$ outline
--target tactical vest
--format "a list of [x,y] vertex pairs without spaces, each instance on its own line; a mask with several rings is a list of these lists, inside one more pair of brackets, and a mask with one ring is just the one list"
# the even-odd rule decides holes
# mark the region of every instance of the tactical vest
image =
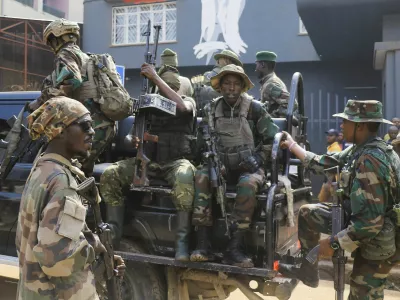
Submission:
[[380,139],[375,139],[366,144],[363,149],[355,154],[349,161],[342,170],[340,184],[344,190],[346,198],[350,196],[351,185],[356,175],[356,163],[359,157],[363,154],[365,150],[373,148],[378,149],[384,153],[390,163],[391,171],[395,173],[396,182],[392,183],[389,193],[389,197],[392,199],[393,203],[388,203],[388,209],[385,215],[382,229],[373,239],[360,245],[361,254],[365,259],[374,260],[384,260],[389,258],[395,254],[396,248],[400,248],[400,223],[396,223],[396,216],[393,210],[393,205],[400,202],[400,159],[394,151],[392,146],[385,143]]
[[229,109],[229,105],[225,104],[223,98],[221,97],[217,99],[211,109],[211,113],[214,117],[215,129],[219,136],[218,147],[219,156],[225,167],[231,170],[238,170],[240,162],[241,162],[246,158],[254,154],[254,137],[249,123],[247,119],[252,101],[253,100],[249,97],[242,95],[238,115],[234,117],[234,108]]
[[[194,137],[196,117],[195,115],[179,116],[160,116],[152,115],[150,123],[150,133],[158,136],[158,142],[154,145],[146,148],[152,157],[152,160],[158,163],[163,163],[178,159],[186,158],[190,160],[194,158],[196,141],[195,135]],[[182,98],[186,98],[183,95]]]

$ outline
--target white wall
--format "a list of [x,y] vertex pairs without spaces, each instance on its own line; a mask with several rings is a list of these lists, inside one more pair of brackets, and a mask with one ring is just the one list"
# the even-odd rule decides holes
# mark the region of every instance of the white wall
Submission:
[[85,0],[69,0],[69,11],[67,16],[69,20],[83,23],[83,1]]
[[2,10],[1,15],[4,16],[24,18],[36,19],[53,20],[58,18],[54,16],[44,12],[35,10],[35,9],[29,6],[23,5],[22,3],[12,0],[0,0],[2,3]]
[[[16,17],[23,18],[36,19],[53,20],[57,19],[57,17],[42,11],[42,6],[43,0],[38,0],[38,11],[29,6],[24,5],[21,3],[14,0],[0,0],[0,15],[3,16]],[[69,10],[66,14],[66,18],[78,22],[83,22],[83,0],[69,0]]]

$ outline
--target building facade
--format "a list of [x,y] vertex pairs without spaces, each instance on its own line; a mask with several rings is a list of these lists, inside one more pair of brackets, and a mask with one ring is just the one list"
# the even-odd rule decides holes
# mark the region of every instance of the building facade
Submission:
[[83,23],[83,0],[1,0],[0,5],[0,16],[4,16],[20,18],[33,19],[53,20],[59,18],[64,18]]
[[[342,109],[346,100],[354,96],[360,99],[382,99],[381,73],[373,68],[372,60],[373,54],[373,44],[369,50],[369,55],[357,57],[350,60],[343,59],[327,59],[317,51],[312,37],[307,31],[307,24],[301,21],[296,0],[180,0],[173,1],[157,0],[84,0],[84,50],[91,52],[107,52],[114,56],[117,64],[126,66],[126,88],[134,96],[139,94],[141,83],[139,69],[143,62],[145,49],[145,37],[140,34],[145,31],[148,19],[162,26],[160,40],[159,53],[166,48],[170,48],[177,52],[180,70],[183,75],[189,77],[200,74],[211,69],[214,63],[213,55],[223,49],[228,49],[236,52],[244,63],[244,69],[257,86],[248,92],[259,99],[259,84],[255,74],[255,55],[257,51],[268,50],[276,52],[278,56],[276,71],[289,88],[293,72],[302,72],[305,84],[306,109],[309,120],[310,137],[314,151],[325,153],[325,131],[330,128],[339,128],[338,120],[329,117],[335,112]],[[330,47],[346,48],[346,44],[340,45],[334,44]]]

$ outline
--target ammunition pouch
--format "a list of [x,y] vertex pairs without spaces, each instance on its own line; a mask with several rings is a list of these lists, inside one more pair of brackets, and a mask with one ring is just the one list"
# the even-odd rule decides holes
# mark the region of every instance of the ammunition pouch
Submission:
[[190,160],[194,159],[195,154],[196,142],[196,136],[190,135],[174,132],[176,133],[158,133],[158,141],[156,145],[157,148],[156,153],[156,157],[155,161],[158,163],[161,163],[184,158]]
[[253,155],[254,151],[251,149],[247,147],[243,147],[243,148],[238,149],[234,152],[219,152],[219,156],[221,161],[226,168],[230,170],[236,170],[240,169],[239,164],[243,161],[248,157]]
[[365,259],[372,260],[384,260],[389,258],[395,254],[396,250],[396,234],[399,236],[396,232],[396,228],[393,222],[390,217],[385,217],[383,227],[381,231],[371,240],[364,244],[360,248],[361,254]]

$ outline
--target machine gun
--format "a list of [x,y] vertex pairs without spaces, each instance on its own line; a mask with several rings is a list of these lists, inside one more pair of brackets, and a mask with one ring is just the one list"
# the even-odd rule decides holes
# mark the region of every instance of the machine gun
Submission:
[[36,156],[38,151],[45,143],[45,138],[40,138],[39,140],[33,141],[29,135],[29,131],[23,124],[24,114],[28,109],[29,102],[27,102],[18,115],[18,117],[14,116],[10,118],[7,122],[11,129],[6,138],[0,140],[0,159],[1,163],[0,172],[0,181],[4,182],[16,163],[28,155],[31,159],[32,154]]
[[[143,77],[141,93],[138,101],[134,102],[134,111],[136,115],[135,117],[134,132],[135,137],[139,138],[139,142],[135,164],[133,181],[133,185],[138,186],[149,186],[149,180],[147,176],[147,167],[150,160],[144,152],[144,142],[149,141],[158,142],[158,137],[147,133],[146,127],[147,123],[146,120],[147,112],[141,109],[142,105],[146,100],[146,96],[149,92],[149,78]],[[150,46],[149,44],[151,32],[151,21],[148,21],[147,31],[142,35],[147,37],[146,42],[145,63],[155,65],[158,46],[159,35],[161,27],[160,25],[154,26],[155,32],[155,42],[153,50],[153,53],[150,53]]]
[[[334,236],[344,228],[345,224],[344,215],[345,217],[345,212],[343,206],[343,191],[340,187],[338,182],[340,174],[339,171],[339,166],[329,168],[324,171],[328,172],[336,168],[336,182],[333,182],[333,175],[328,175],[332,202],[332,211],[331,215],[332,221],[332,235]],[[339,249],[335,250],[332,260],[334,267],[334,286],[336,293],[336,300],[344,300],[345,276],[345,265],[347,261],[347,258],[344,253],[344,250],[339,247]],[[318,259],[319,245],[311,250],[308,254],[306,258],[313,265]]]
[[92,208],[94,216],[95,226],[95,232],[104,246],[107,252],[101,254],[100,259],[94,268],[94,274],[97,282],[106,281],[108,299],[113,300],[122,300],[120,279],[116,275],[117,271],[114,262],[114,251],[112,241],[111,230],[109,224],[103,222],[101,216],[99,201],[100,197],[96,186],[94,177],[90,177],[80,184],[78,186],[76,190],[78,194],[88,201],[89,206]]
[[206,145],[207,151],[203,153],[203,158],[207,162],[209,170],[210,182],[211,186],[216,192],[216,198],[217,202],[220,206],[222,215],[225,219],[227,234],[229,237],[229,227],[227,215],[225,205],[225,196],[226,184],[225,180],[223,176],[223,170],[224,168],[220,160],[218,155],[217,142],[217,137],[215,133],[214,121],[209,104],[204,111],[207,117],[207,124],[202,124],[202,132],[204,141]]

